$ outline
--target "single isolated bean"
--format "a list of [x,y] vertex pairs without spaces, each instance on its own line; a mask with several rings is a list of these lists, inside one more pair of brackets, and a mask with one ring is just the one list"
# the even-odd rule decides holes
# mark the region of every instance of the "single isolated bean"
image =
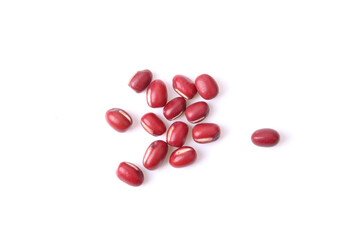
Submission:
[[144,129],[149,133],[154,136],[159,136],[166,132],[166,127],[162,120],[156,115],[153,113],[148,113],[144,115],[143,116],[141,119],[141,124]]
[[197,156],[196,151],[191,147],[185,146],[177,149],[170,155],[169,163],[174,167],[178,168],[187,166],[191,164],[195,161]]
[[163,107],[166,105],[167,101],[167,90],[166,86],[164,82],[160,80],[153,80],[147,89],[146,96],[147,102],[150,107],[155,108]]
[[180,147],[184,145],[188,132],[188,125],[183,122],[179,121],[175,122],[169,127],[167,134],[167,143],[172,146],[176,147]]
[[215,141],[219,138],[220,134],[220,129],[218,125],[213,123],[201,123],[196,125],[195,125],[192,131],[193,138],[195,142],[200,143],[209,143]]
[[146,70],[139,71],[134,74],[134,75],[130,80],[128,84],[128,86],[138,93],[139,93],[145,90],[148,86],[152,80],[152,75],[151,71],[146,69]]
[[175,75],[173,79],[173,87],[174,89],[178,94],[186,99],[192,99],[195,95],[197,92],[197,90],[193,81],[182,75]]
[[157,140],[150,144],[146,151],[143,159],[143,163],[144,167],[150,170],[152,170],[156,169],[159,165],[165,158],[167,154],[168,150],[168,146],[167,143],[161,140]]
[[202,101],[198,102],[197,102],[187,107],[185,113],[187,120],[192,123],[196,123],[200,122],[206,118],[209,112],[209,107],[207,103]]
[[211,76],[206,74],[201,74],[203,75],[200,75],[196,78],[195,83],[196,88],[201,97],[207,100],[209,100],[217,96],[219,90],[218,86],[216,82]]
[[112,108],[107,111],[105,115],[106,120],[110,126],[114,129],[119,132],[123,132],[127,130],[132,124],[132,119],[128,113],[121,109],[117,108]]
[[144,177],[143,173],[140,168],[133,164],[128,162],[121,162],[118,167],[117,171],[116,172],[117,177],[122,181],[132,186],[139,186],[143,183],[144,179]]
[[280,139],[280,135],[279,134],[276,130],[268,128],[264,128],[262,129],[257,130],[252,134],[251,139],[252,141],[255,145],[263,147],[270,147],[274,146],[278,143]]
[[182,115],[186,108],[186,102],[184,98],[182,97],[177,97],[168,102],[163,109],[163,114],[167,120],[171,121],[177,118]]

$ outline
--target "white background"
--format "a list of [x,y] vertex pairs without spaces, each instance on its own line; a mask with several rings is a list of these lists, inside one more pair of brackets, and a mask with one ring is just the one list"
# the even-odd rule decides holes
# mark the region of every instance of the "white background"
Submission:
[[[28,1],[2,0],[0,7],[0,239],[46,239],[200,239],[347,239],[347,159],[346,146],[347,122],[346,109],[347,97],[345,84],[347,79],[347,1],[311,1],[305,0],[283,1],[101,1]],[[205,122],[217,122],[223,131],[218,142],[199,146],[189,138],[187,144],[197,149],[198,158],[195,164],[183,169],[173,169],[167,161],[156,171],[145,170],[141,164],[143,155],[150,142],[165,136],[154,138],[142,129],[138,121],[144,113],[152,111],[161,115],[161,109],[150,109],[145,102],[145,93],[137,94],[126,85],[136,70],[151,69],[155,77],[166,81],[170,94],[170,99],[176,96],[171,87],[174,74],[183,74],[193,79],[200,74],[208,73],[216,79],[220,87],[220,95],[209,102],[211,112]],[[115,170],[121,161],[131,161],[143,168],[146,179],[141,187],[131,187],[116,179]],[[109,127],[104,118],[105,111],[113,107],[123,108],[133,117],[134,123],[127,133],[118,133]],[[253,145],[250,140],[253,130],[269,126],[279,131],[282,139],[278,146],[271,148],[261,148]],[[192,103],[202,98],[196,97]]]

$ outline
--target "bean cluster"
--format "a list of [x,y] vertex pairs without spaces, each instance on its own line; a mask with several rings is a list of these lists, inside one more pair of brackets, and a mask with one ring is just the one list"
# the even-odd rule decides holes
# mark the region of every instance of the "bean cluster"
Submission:
[[[147,104],[153,108],[163,108],[163,115],[167,120],[172,121],[178,118],[184,113],[188,121],[195,125],[192,130],[192,136],[194,141],[201,144],[208,143],[215,141],[220,137],[220,127],[214,123],[199,123],[206,118],[209,113],[209,107],[207,103],[203,101],[195,102],[186,108],[186,100],[192,99],[197,93],[204,99],[209,100],[215,98],[218,94],[219,88],[215,80],[210,76],[206,74],[199,75],[194,82],[188,78],[182,75],[176,75],[173,79],[172,84],[173,88],[180,96],[173,99],[167,102],[168,98],[167,89],[165,83],[160,80],[156,80],[152,81],[152,73],[148,70],[143,70],[137,72],[130,80],[128,85],[136,92],[139,93],[146,90],[146,96]],[[154,136],[160,136],[166,132],[166,141],[159,140],[152,142],[145,152],[143,159],[143,165],[146,169],[151,170],[157,169],[168,154],[168,145],[178,148],[171,153],[169,160],[170,165],[177,168],[188,166],[196,160],[197,154],[193,147],[188,146],[184,146],[189,129],[188,125],[181,121],[174,121],[167,131],[164,122],[155,114],[150,112],[143,115],[141,119],[141,125],[148,133]],[[129,162],[121,162],[118,167],[116,173],[119,179],[132,186],[138,186],[142,184],[144,180],[144,175],[140,168],[134,164]],[[119,132],[125,132],[132,124],[132,117],[125,111],[118,108],[114,108],[106,111],[106,119],[110,126]],[[270,147],[274,146],[279,142],[280,136],[276,130],[269,128],[264,128],[256,131],[252,134],[251,139],[255,145],[263,147]]]
[[[146,90],[146,96],[147,104],[153,108],[163,108],[163,115],[167,120],[172,121],[184,114],[189,122],[195,125],[192,130],[192,136],[194,141],[201,144],[209,143],[217,140],[220,135],[220,128],[217,124],[211,123],[199,123],[206,118],[209,113],[209,107],[207,103],[203,101],[196,102],[187,107],[186,100],[192,99],[197,93],[204,99],[209,100],[214,98],[218,95],[219,89],[215,80],[210,76],[206,74],[199,75],[194,82],[188,78],[182,75],[175,75],[172,81],[173,90],[180,96],[173,99],[168,102],[167,88],[164,82],[160,80],[152,80],[152,73],[148,70],[137,71],[128,84],[135,92],[139,93]],[[143,165],[146,169],[151,170],[157,169],[168,154],[168,145],[177,148],[171,154],[169,160],[170,165],[177,168],[188,166],[196,160],[197,154],[193,147],[188,146],[184,146],[189,129],[188,125],[181,121],[176,121],[171,124],[167,131],[165,124],[156,114],[150,112],[143,115],[141,119],[141,125],[148,133],[154,136],[160,136],[166,132],[166,141],[159,140],[152,142],[145,152],[143,159]],[[142,184],[144,180],[144,175],[140,168],[134,164],[129,162],[121,162],[118,167],[116,173],[119,179],[132,186],[138,186]],[[106,112],[106,120],[112,128],[119,132],[124,132],[131,126],[133,122],[131,117],[125,110],[118,108],[112,108]]]

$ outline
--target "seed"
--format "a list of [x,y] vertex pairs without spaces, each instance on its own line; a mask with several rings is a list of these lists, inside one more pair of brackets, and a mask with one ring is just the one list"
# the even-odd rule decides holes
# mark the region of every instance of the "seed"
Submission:
[[151,71],[146,69],[146,70],[139,71],[134,74],[134,75],[130,80],[128,84],[128,86],[138,93],[142,92],[143,91],[147,88],[150,83],[152,79],[152,75]]
[[159,136],[165,133],[166,129],[165,125],[161,119],[156,115],[153,113],[146,113],[141,119],[141,124],[144,129],[149,133],[154,136]]
[[192,123],[196,123],[200,122],[205,119],[209,112],[209,107],[207,103],[205,102],[200,101],[193,104],[188,107],[187,108],[185,112],[186,117],[188,121]]
[[177,97],[168,102],[163,109],[163,115],[164,115],[166,119],[170,120],[170,121],[175,119],[182,115],[186,108],[186,102],[184,98],[182,97]]
[[176,147],[180,147],[184,145],[188,132],[188,126],[184,122],[176,121],[178,122],[174,122],[169,128],[167,134],[167,143],[172,146]]
[[201,97],[207,100],[209,100],[217,96],[219,89],[217,84],[215,80],[210,76],[206,74],[202,74],[196,78],[195,83],[196,88]]
[[220,134],[220,129],[218,125],[217,124],[209,123],[203,123],[195,125],[192,131],[193,138],[195,142],[200,143],[209,143],[215,141],[219,138]]
[[117,108],[114,108],[110,109],[106,112],[105,117],[110,126],[114,129],[119,132],[123,132],[127,130],[132,124],[132,119],[128,113],[121,109]]
[[128,162],[121,162],[118,167],[117,171],[116,172],[117,177],[122,181],[132,186],[139,186],[143,183],[144,179],[144,177],[143,173],[140,168],[133,164]]
[[265,147],[270,147],[274,146],[278,143],[280,139],[280,135],[279,134],[276,130],[268,128],[264,128],[256,131],[252,134],[251,139],[254,144],[258,146]]
[[177,149],[171,154],[169,162],[172,166],[178,168],[187,166],[191,164],[195,161],[197,156],[196,151],[191,147],[185,146]]
[[150,170],[152,170],[156,169],[166,156],[168,151],[168,147],[167,143],[161,140],[157,140],[150,144],[150,145],[147,149],[143,159],[143,163],[144,167]]
[[197,91],[197,90],[193,81],[182,75],[175,75],[173,79],[173,87],[176,92],[180,95],[186,99],[192,99],[195,95]]
[[155,108],[164,107],[167,101],[167,90],[166,86],[164,82],[160,80],[153,80],[147,89],[146,96],[148,105],[153,108]]

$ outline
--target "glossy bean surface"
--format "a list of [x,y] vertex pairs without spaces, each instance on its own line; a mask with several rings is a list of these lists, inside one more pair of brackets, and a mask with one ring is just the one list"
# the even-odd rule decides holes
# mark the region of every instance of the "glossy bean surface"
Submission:
[[148,113],[144,115],[143,116],[141,119],[141,124],[144,129],[149,133],[154,136],[158,136],[163,134],[166,130],[166,127],[162,120],[156,115],[153,113]]
[[207,74],[202,74],[196,78],[195,83],[196,88],[200,96],[205,99],[208,100],[212,99],[218,95],[219,89],[219,88],[216,81],[209,75]]
[[146,151],[143,159],[143,163],[144,167],[150,170],[152,170],[156,169],[165,158],[167,154],[168,150],[168,146],[167,143],[161,140],[157,140],[150,144]]
[[138,167],[134,164],[127,162],[121,162],[118,167],[116,173],[117,177],[122,181],[132,186],[139,186],[143,183],[144,179],[144,177],[143,173],[139,167]]
[[192,123],[196,123],[200,122],[206,118],[209,112],[209,107],[207,103],[202,101],[198,102],[197,102],[191,105],[186,108],[185,115],[188,121]]
[[277,145],[280,139],[280,135],[279,134],[276,130],[269,128],[264,128],[256,131],[252,134],[251,139],[254,144],[258,146],[265,147],[271,147]]
[[128,84],[128,86],[138,93],[139,93],[145,90],[148,86],[152,80],[152,75],[151,71],[146,69],[146,70],[139,71],[134,74],[134,75],[130,80]]
[[188,126],[184,122],[178,121],[176,122],[174,122],[169,128],[167,134],[167,139],[166,139],[168,144],[175,147],[180,147],[184,145],[188,132]]
[[195,125],[192,131],[193,138],[195,142],[200,143],[209,143],[215,141],[219,138],[220,134],[220,129],[218,125],[213,123],[201,123],[196,125]]
[[175,75],[173,79],[173,87],[176,92],[180,95],[186,99],[192,99],[195,95],[197,92],[197,90],[193,81],[186,77],[182,75]]
[[168,102],[163,109],[163,114],[165,117],[167,119],[171,121],[175,119],[176,119],[182,115],[186,108],[186,100],[182,97],[177,97]]
[[169,162],[172,166],[178,168],[187,166],[191,164],[195,161],[197,156],[196,151],[191,147],[186,146],[176,149],[170,156],[170,158]]
[[167,101],[167,89],[165,83],[161,80],[155,80],[153,81],[152,81],[147,89],[146,95],[147,103],[150,107],[155,108],[163,107],[166,105]]
[[123,110],[119,108],[112,108],[107,111],[105,115],[106,120],[110,126],[114,129],[119,132],[123,132],[127,130],[132,124],[132,119],[128,113]]

